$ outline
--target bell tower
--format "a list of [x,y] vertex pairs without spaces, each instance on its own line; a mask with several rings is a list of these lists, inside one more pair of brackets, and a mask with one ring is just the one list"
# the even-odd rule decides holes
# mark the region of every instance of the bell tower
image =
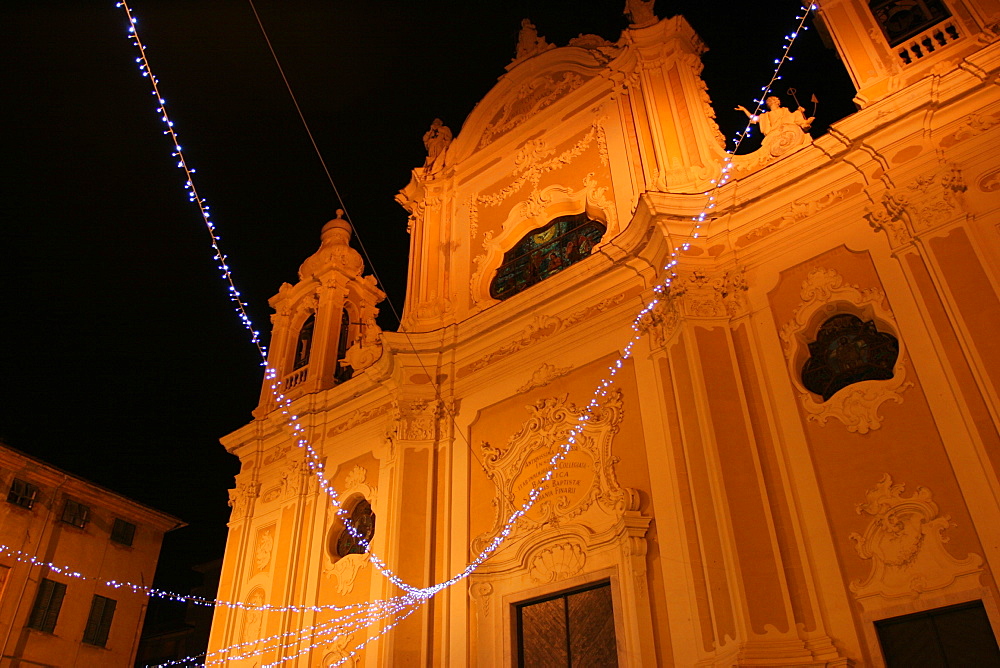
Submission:
[[[849,73],[857,91],[854,101],[862,109],[930,75],[952,69],[976,54],[984,45],[1000,39],[1000,0],[826,0],[820,4],[817,13],[822,27],[827,30]],[[974,74],[978,67],[970,62],[968,70]]]
[[274,408],[275,401],[271,385],[280,381],[279,392],[291,398],[333,387],[375,362],[381,356],[381,331],[376,324],[377,306],[385,297],[372,275],[363,276],[364,264],[359,252],[350,247],[351,224],[343,218],[344,211],[338,209],[336,218],[326,223],[322,230],[320,248],[302,263],[298,271],[299,281],[293,286],[285,282],[269,303],[274,310],[272,336],[267,365],[275,370],[275,377],[265,381],[255,415],[261,417]]

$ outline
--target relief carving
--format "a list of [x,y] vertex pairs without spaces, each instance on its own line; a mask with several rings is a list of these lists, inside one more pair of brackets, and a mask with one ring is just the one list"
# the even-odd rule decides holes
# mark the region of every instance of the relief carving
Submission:
[[[477,149],[482,148],[513,129],[538,112],[554,103],[567,94],[578,88],[591,77],[568,71],[561,71],[543,75],[526,82],[511,96],[489,121],[477,145]],[[514,64],[520,61],[516,59]]]
[[886,473],[876,487],[866,492],[866,502],[857,505],[857,513],[871,518],[863,534],[852,533],[850,537],[860,558],[870,561],[871,569],[867,578],[850,582],[850,589],[867,610],[896,603],[900,599],[914,599],[926,592],[978,588],[983,558],[971,553],[963,559],[956,559],[944,548],[948,539],[943,533],[953,525],[948,515],[941,515],[929,489],[920,486],[910,497],[903,497],[904,484],[893,484],[890,475]]
[[980,191],[985,192],[995,192],[1000,190],[1000,169],[994,169],[984,174],[977,180],[977,184]]
[[490,608],[489,603],[494,590],[492,585],[488,582],[475,582],[469,586],[469,594],[472,599],[478,603],[480,611],[482,617],[488,617]]
[[573,577],[582,571],[586,563],[586,556],[583,546],[576,542],[567,541],[538,551],[528,559],[530,577],[536,583],[549,583]]
[[848,431],[863,434],[880,427],[884,418],[878,412],[881,405],[887,401],[903,403],[902,393],[914,384],[906,380],[903,342],[898,336],[899,352],[891,379],[861,381],[840,389],[827,402],[805,389],[801,379],[802,366],[809,355],[809,344],[822,322],[839,313],[852,313],[865,321],[872,320],[879,324],[879,331],[896,330],[892,313],[885,305],[886,300],[883,292],[877,288],[862,289],[857,286],[845,285],[842,276],[834,270],[818,268],[811,271],[803,282],[800,294],[803,301],[796,309],[792,319],[783,326],[780,333],[793,385],[798,392],[808,420],[824,426],[831,417],[844,424]]
[[268,526],[259,528],[256,533],[250,576],[269,571],[274,545],[274,534],[276,525],[272,523]]
[[698,318],[718,318],[737,317],[749,310],[746,295],[748,288],[743,267],[731,270],[710,275],[695,271],[678,274],[673,280],[668,289],[668,300],[672,301],[684,316]]
[[356,412],[348,419],[332,426],[327,432],[327,438],[333,438],[345,432],[358,425],[367,423],[375,418],[388,413],[392,407],[392,403],[387,403],[376,407],[364,409]]
[[519,393],[523,393],[535,388],[544,386],[556,379],[566,375],[574,368],[570,366],[564,367],[558,367],[544,362],[532,375],[530,380],[516,390]]
[[357,644],[353,642],[353,634],[347,633],[338,633],[332,639],[323,641],[323,645],[331,645],[331,650],[324,656],[322,666],[325,668],[343,667],[344,668],[354,668],[358,665],[359,659],[357,655]]
[[946,164],[936,172],[919,176],[909,185],[886,190],[880,197],[881,211],[868,211],[865,216],[874,230],[887,232],[891,247],[896,248],[908,242],[913,235],[947,223],[966,213],[965,193],[967,189],[962,172],[956,164]]
[[362,569],[369,564],[369,553],[362,554],[349,554],[334,561],[327,553],[323,573],[326,578],[337,577],[336,587],[338,594],[345,595],[352,592],[357,578]]
[[623,402],[621,390],[617,388],[608,392],[603,404],[593,410],[582,433],[578,434],[565,456],[554,469],[548,483],[541,479],[551,467],[551,459],[560,450],[584,411],[568,401],[568,395],[544,399],[526,407],[531,416],[501,449],[483,441],[484,471],[497,486],[495,501],[496,515],[493,528],[473,540],[473,550],[478,553],[497,536],[511,515],[526,503],[533,488],[541,490],[532,506],[514,525],[511,537],[515,538],[547,526],[555,528],[577,520],[586,522],[594,532],[615,525],[628,506],[631,496],[617,482],[615,467],[618,458],[611,454],[611,444],[623,417]]
[[1000,123],[1000,114],[989,116],[985,116],[977,113],[969,115],[965,118],[955,131],[945,137],[941,140],[939,145],[943,148],[949,148],[962,141],[972,138],[988,131]]
[[234,521],[247,518],[252,512],[253,506],[253,500],[258,497],[260,489],[259,483],[255,482],[247,482],[245,483],[238,483],[234,489],[228,490],[229,498],[229,504],[232,509],[230,521]]
[[659,297],[654,305],[643,313],[637,325],[641,334],[651,336],[653,348],[661,348],[669,342],[680,323],[680,313],[673,299],[668,295]]

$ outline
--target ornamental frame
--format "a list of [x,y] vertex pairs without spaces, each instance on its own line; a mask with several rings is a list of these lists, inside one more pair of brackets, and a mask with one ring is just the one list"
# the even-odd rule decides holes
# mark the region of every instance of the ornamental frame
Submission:
[[[832,418],[842,423],[849,432],[863,434],[880,427],[884,418],[879,413],[880,406],[887,401],[903,403],[902,393],[914,384],[906,379],[905,346],[892,312],[886,304],[887,298],[880,288],[863,288],[845,283],[843,277],[834,269],[816,268],[811,271],[802,283],[801,294],[802,302],[795,310],[792,318],[781,328],[780,333],[791,381],[809,421],[814,421],[824,426]],[[818,401],[818,396],[806,389],[801,379],[801,371],[810,354],[808,345],[824,322],[838,314],[852,314],[864,321],[874,321],[879,332],[889,333],[897,339],[899,351],[891,378],[886,380],[866,380],[851,384],[837,391],[826,401]]]

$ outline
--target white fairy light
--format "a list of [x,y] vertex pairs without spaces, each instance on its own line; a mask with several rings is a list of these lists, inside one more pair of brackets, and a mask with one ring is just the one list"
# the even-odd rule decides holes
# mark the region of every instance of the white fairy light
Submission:
[[[605,377],[596,386],[591,398],[549,461],[549,468],[542,474],[522,505],[513,511],[492,541],[462,570],[443,582],[424,588],[417,588],[402,581],[369,547],[348,518],[346,509],[340,506],[339,497],[326,479],[323,464],[307,438],[299,417],[290,413],[291,399],[282,393],[275,368],[268,367],[264,377],[272,382],[271,389],[297,445],[305,450],[308,467],[316,475],[320,487],[330,499],[349,534],[365,546],[373,566],[407,594],[391,599],[350,606],[258,606],[171,593],[128,583],[104,582],[109,586],[177,601],[267,612],[296,612],[330,610],[344,611],[348,620],[358,618],[349,628],[354,630],[368,627],[392,615],[408,609],[406,613],[361,644],[340,662],[345,661],[367,643],[379,637],[399,623],[435,594],[471,575],[509,536],[518,520],[529,511],[600,405],[599,398],[606,396],[624,362],[632,356],[634,346],[642,336],[641,321],[657,306],[676,276],[672,270],[678,263],[678,255],[691,249],[691,241],[683,241],[671,249],[669,262],[664,265],[665,278],[651,289],[657,296],[638,312],[631,325],[635,333],[627,342]],[[186,176],[185,186],[189,200],[198,207],[209,234],[214,255],[239,318],[250,334],[265,367],[267,353],[249,317],[247,306],[236,287],[228,262],[219,245],[220,238],[211,219],[206,201],[198,195],[193,178],[195,170],[189,167],[166,109],[166,102],[160,93],[156,77],[151,73],[144,46],[138,35],[136,19],[126,1],[122,0],[116,6],[123,8],[129,20],[128,34],[141,55],[136,59],[141,74],[149,79],[158,104],[157,111],[173,144],[173,156]],[[733,157],[757,120],[768,93],[780,76],[781,65],[792,59],[788,54],[795,40],[806,27],[804,23],[816,3],[801,8],[797,29],[785,37],[786,44],[768,84],[764,87],[746,126],[734,139],[735,145],[724,159],[719,178],[711,180],[704,211],[692,218],[691,240],[700,238],[709,211],[716,207],[715,192],[730,180]],[[334,632],[342,626],[337,620],[250,642],[270,642],[298,634],[300,639],[280,647],[284,649],[299,642],[306,631],[313,637]],[[89,579],[74,571],[18,553],[15,558],[35,566],[43,566],[69,577]],[[213,655],[243,649],[248,643],[243,643],[216,651]],[[333,640],[324,640],[301,650],[296,656]],[[17,553],[1,545],[0,552]],[[243,656],[228,656],[227,660],[234,660]],[[293,657],[285,657],[280,663]]]

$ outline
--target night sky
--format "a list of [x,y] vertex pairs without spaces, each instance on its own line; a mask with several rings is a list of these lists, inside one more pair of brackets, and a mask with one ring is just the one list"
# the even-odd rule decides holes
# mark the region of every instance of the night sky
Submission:
[[[169,569],[222,556],[228,493],[238,466],[217,439],[251,420],[262,378],[258,359],[227,298],[197,208],[189,204],[147,82],[138,72],[124,14],[112,0],[20,2],[2,10],[4,169],[0,247],[3,299],[0,438],[19,449],[183,519],[191,525],[168,536],[163,559]],[[402,312],[407,252],[406,213],[392,199],[426,155],[420,138],[436,116],[455,131],[512,59],[521,17],[530,17],[549,42],[562,45],[580,33],[596,33],[614,42],[624,27],[623,0],[507,2],[256,0],[257,8],[353,222],[397,311]],[[240,289],[262,334],[269,333],[268,299],[284,281],[295,282],[298,265],[318,247],[320,229],[339,206],[273,62],[248,2],[241,0],[133,0],[142,38],[202,196],[208,201]],[[798,2],[659,1],[658,16],[684,14],[708,45],[704,73],[723,134],[730,138],[746,120],[734,105],[751,106],[794,24]],[[794,86],[811,114],[810,94],[821,100],[813,137],[853,110],[853,87],[834,54],[812,29],[800,41],[778,91]],[[382,327],[396,329],[389,305],[383,303]]]

